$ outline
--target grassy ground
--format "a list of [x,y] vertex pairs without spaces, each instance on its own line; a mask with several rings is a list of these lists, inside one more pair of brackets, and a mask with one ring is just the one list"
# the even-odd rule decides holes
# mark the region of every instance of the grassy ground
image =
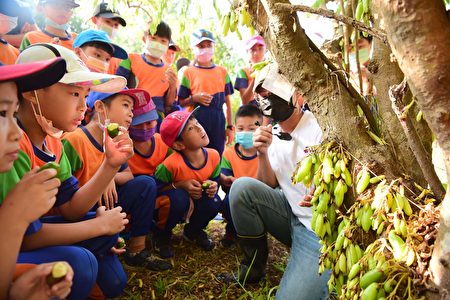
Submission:
[[236,270],[240,254],[238,248],[226,249],[218,245],[224,231],[224,226],[222,222],[213,221],[208,228],[209,233],[216,243],[216,248],[211,252],[206,252],[182,239],[182,227],[178,225],[175,231],[173,242],[175,256],[172,261],[174,269],[160,273],[150,271],[143,269],[127,269],[129,281],[124,296],[118,299],[235,299],[269,299],[273,297],[287,261],[288,251],[282,244],[271,238],[269,242],[270,252],[266,280],[259,284],[242,287],[236,284],[226,285],[215,279],[218,273]]

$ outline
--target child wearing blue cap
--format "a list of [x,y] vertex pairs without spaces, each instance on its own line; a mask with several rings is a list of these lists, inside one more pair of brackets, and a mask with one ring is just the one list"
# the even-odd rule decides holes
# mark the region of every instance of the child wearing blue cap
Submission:
[[[72,172],[82,186],[95,176],[99,168],[107,155],[104,151],[104,124],[111,122],[120,125],[122,135],[128,136],[127,129],[132,124],[133,112],[134,107],[139,108],[145,111],[150,111],[151,97],[145,90],[135,89],[126,89],[116,93],[106,93],[94,92],[90,93],[87,99],[87,104],[94,113],[91,122],[64,136],[64,146],[72,166]],[[145,248],[146,236],[150,233],[156,196],[156,184],[153,178],[145,175],[134,177],[128,165],[124,163],[109,185],[98,202],[98,206],[104,205],[108,209],[112,209],[119,204],[131,218],[131,231],[127,251],[124,255],[124,260],[127,265],[135,267],[146,267],[151,270],[158,271],[166,270],[171,268],[171,263],[153,258]],[[90,205],[94,208],[96,199],[92,200]]]
[[[233,87],[229,76],[226,69],[221,66],[216,66],[213,61],[215,39],[210,31],[203,29],[199,29],[192,34],[191,41],[195,58],[194,64],[186,69],[183,74],[178,94],[180,105],[191,111],[196,107],[200,107],[196,115],[197,119],[206,131],[211,140],[208,147],[216,149],[221,156],[223,154],[226,137],[230,145],[233,140],[233,126],[231,104],[230,96],[233,92]],[[226,118],[223,112],[223,106],[226,102]],[[227,120],[227,126],[224,125]]]
[[88,67],[92,71],[102,73],[107,73],[109,68],[109,64],[112,57],[120,59],[127,59],[128,55],[125,50],[116,44],[112,43],[106,32],[99,30],[90,29],[82,32],[78,35],[74,41],[73,46],[74,51],[77,55]]

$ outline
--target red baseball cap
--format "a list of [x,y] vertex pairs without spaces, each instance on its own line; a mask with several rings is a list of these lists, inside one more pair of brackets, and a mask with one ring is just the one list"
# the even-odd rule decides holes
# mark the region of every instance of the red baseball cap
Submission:
[[246,50],[250,50],[251,48],[257,44],[261,44],[260,45],[266,46],[266,45],[263,38],[261,37],[262,36],[256,35],[252,37],[246,42]]
[[12,81],[16,83],[19,91],[24,92],[41,89],[52,85],[58,82],[66,73],[66,61],[62,58],[58,57],[53,59],[39,61],[31,63],[18,64],[14,65],[0,65],[0,82],[7,82]]
[[160,129],[160,134],[163,141],[167,146],[172,147],[176,139],[180,136],[188,121],[191,115],[195,113],[199,107],[198,105],[192,112],[182,111],[176,111],[171,113],[164,118],[161,124]]

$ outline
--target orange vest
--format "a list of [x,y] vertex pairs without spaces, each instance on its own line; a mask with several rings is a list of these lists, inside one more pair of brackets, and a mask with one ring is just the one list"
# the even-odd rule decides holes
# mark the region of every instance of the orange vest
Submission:
[[[22,41],[22,43],[20,47],[20,50],[24,50],[26,48],[30,45],[36,44],[39,43],[51,43],[56,36],[50,35],[47,34],[41,31],[33,31],[26,33]],[[70,33],[68,38],[59,38],[59,45],[63,46],[71,50],[73,50],[73,42],[77,35],[76,33]]]
[[0,62],[6,65],[10,65],[15,64],[16,61],[19,54],[19,50],[14,47],[10,44],[0,39]]

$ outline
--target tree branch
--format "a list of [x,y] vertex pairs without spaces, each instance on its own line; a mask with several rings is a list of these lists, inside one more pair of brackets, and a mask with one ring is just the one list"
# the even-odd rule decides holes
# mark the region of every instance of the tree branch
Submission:
[[408,141],[410,147],[417,160],[418,163],[423,172],[425,178],[429,184],[432,190],[439,202],[444,198],[446,192],[439,179],[435,171],[430,158],[425,150],[409,116],[407,116],[407,108],[405,111],[404,99],[409,89],[405,78],[400,84],[391,86],[389,89],[389,96],[392,102],[392,107],[398,118],[402,126]]
[[282,3],[275,4],[280,8],[291,11],[291,13],[298,11],[310,13],[333,19],[337,21],[351,26],[357,29],[357,30],[366,32],[375,37],[383,41],[387,46],[388,44],[386,35],[383,31],[373,28],[371,28],[364,23],[343,15],[339,15],[329,10],[324,9],[320,8],[312,8],[308,6],[302,5],[294,5]]
[[126,3],[129,8],[135,8],[143,10],[146,15],[150,18],[150,22],[154,21],[153,20],[153,18],[149,12],[144,8],[143,8],[141,3],[137,4],[131,4],[129,0],[126,0]]
[[362,97],[355,89],[352,85],[348,83],[348,80],[328,58],[323,53],[310,39],[307,35],[310,48],[319,55],[322,60],[333,73],[336,74],[339,80],[343,86],[347,89],[349,93],[355,101],[361,108],[368,122],[371,129],[375,134],[380,135],[380,129],[377,124],[378,124],[369,106]]

